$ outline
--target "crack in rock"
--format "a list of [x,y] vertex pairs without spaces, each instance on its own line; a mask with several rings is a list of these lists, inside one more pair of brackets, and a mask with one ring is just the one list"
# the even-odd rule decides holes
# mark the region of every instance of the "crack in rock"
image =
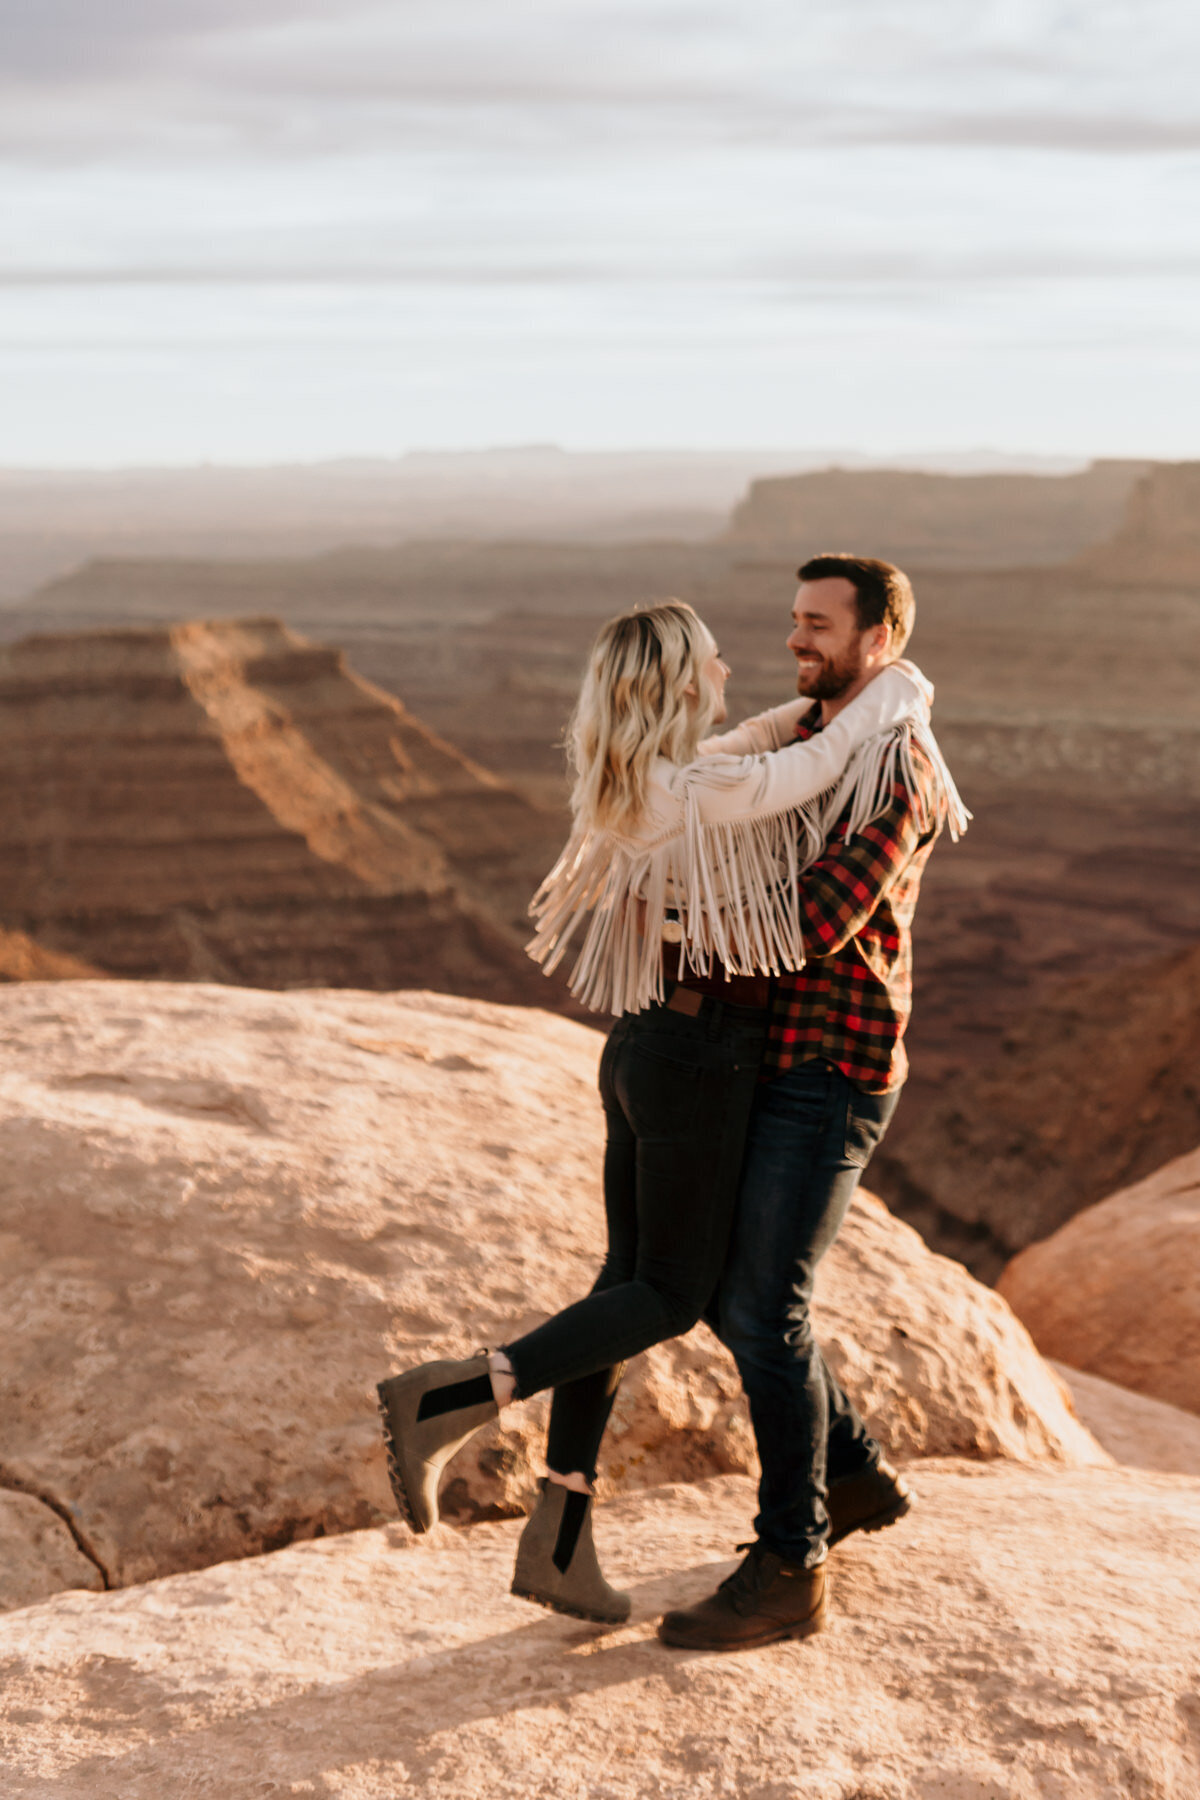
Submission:
[[37,1500],[55,1514],[65,1526],[80,1553],[93,1565],[100,1577],[105,1591],[111,1591],[114,1585],[103,1562],[78,1523],[69,1507],[33,1482],[0,1465],[0,1489],[23,1494]]

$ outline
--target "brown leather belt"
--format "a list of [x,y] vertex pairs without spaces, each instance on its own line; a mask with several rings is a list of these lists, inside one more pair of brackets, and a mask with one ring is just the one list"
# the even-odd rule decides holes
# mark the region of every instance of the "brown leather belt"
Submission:
[[766,1012],[770,1004],[771,992],[770,977],[734,977],[701,987],[677,982],[664,1003],[666,1009],[675,1011],[692,1018],[699,1016],[707,1003],[730,1006],[743,1010]]

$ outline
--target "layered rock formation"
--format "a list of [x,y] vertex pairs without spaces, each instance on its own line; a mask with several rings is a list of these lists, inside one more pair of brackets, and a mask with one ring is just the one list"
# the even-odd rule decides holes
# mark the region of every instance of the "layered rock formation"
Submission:
[[[933,1100],[898,1148],[885,1143],[879,1159],[890,1203],[928,1239],[963,1259],[983,1279],[994,1280],[1011,1256],[1125,1183],[1134,1181],[1200,1141],[1200,947],[1068,985],[1006,1035],[998,1056]],[[1052,1353],[1077,1361],[1061,1348]]]
[[908,471],[831,469],[755,481],[731,518],[725,541],[798,561],[823,551],[851,550],[916,568],[1014,568],[1062,562],[1110,535],[1134,483],[1150,464],[1100,460],[1081,473],[1048,477],[1011,474],[958,476]]
[[397,701],[354,676],[339,656],[267,620],[30,637],[0,652],[0,740],[7,776],[0,799],[0,844],[5,862],[4,921],[45,945],[117,974],[221,979],[267,986],[322,984],[388,988],[412,984],[544,1004],[551,989],[521,954],[516,924],[527,900],[529,856],[552,857],[561,828],[421,726]]
[[1200,1153],[1199,1149],[1166,1165],[1147,1179],[1080,1213],[1050,1238],[1027,1249],[1005,1269],[998,1286],[1046,1354],[1123,1386],[1200,1415]]
[[336,1796],[345,1800],[533,1800],[730,1800],[1192,1800],[1200,1791],[1200,1665],[1190,1573],[1200,1562],[1200,1484],[1172,1476],[944,1462],[920,1470],[920,1505],[895,1531],[849,1541],[833,1554],[830,1629],[817,1639],[719,1657],[669,1651],[653,1635],[661,1611],[700,1598],[728,1571],[754,1501],[750,1482],[734,1477],[629,1497],[604,1510],[596,1531],[609,1573],[634,1594],[632,1621],[614,1633],[543,1613],[508,1595],[518,1525],[514,1522],[414,1539],[396,1525],[106,1595],[66,1595],[0,1621],[0,1726],[7,1800],[154,1800],[183,1792],[223,1800],[270,1794]]
[[1119,527],[1111,537],[1087,549],[1078,560],[1077,567],[1099,580],[1142,586],[1165,585],[1200,589],[1200,461],[1155,465],[1141,475],[1130,492]]
[[[391,1517],[372,1386],[391,1368],[509,1338],[588,1289],[601,1255],[601,1112],[595,1088],[598,1034],[559,1017],[433,994],[297,993],[116,981],[0,989],[0,1482],[43,1496],[71,1518],[81,1549],[114,1587]],[[1107,1461],[1004,1303],[864,1198],[822,1272],[820,1328],[834,1360],[881,1438],[899,1455],[963,1454],[1074,1466]],[[704,1331],[637,1361],[620,1393],[603,1471],[609,1489],[752,1467],[751,1435],[732,1366]],[[539,1470],[544,1399],[474,1441],[448,1474],[446,1512],[460,1521],[519,1510]]]

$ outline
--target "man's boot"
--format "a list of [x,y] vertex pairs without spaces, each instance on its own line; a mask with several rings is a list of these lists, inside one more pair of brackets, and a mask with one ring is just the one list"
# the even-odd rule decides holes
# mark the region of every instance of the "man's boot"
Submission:
[[826,1504],[830,1522],[829,1546],[833,1546],[855,1531],[876,1532],[896,1522],[910,1511],[917,1496],[893,1466],[881,1459],[863,1470],[830,1484]]
[[377,1388],[392,1488],[401,1514],[415,1532],[426,1533],[438,1520],[437,1490],[444,1466],[475,1431],[499,1416],[484,1350],[468,1360],[432,1362],[382,1381]]
[[665,1643],[685,1649],[732,1650],[757,1647],[786,1639],[802,1639],[824,1630],[827,1608],[826,1568],[824,1562],[811,1570],[788,1562],[756,1543],[737,1570],[721,1584],[715,1593],[692,1607],[667,1613],[660,1623],[658,1635]]
[[631,1611],[631,1595],[611,1588],[601,1573],[591,1533],[592,1496],[543,1480],[541,1497],[520,1538],[511,1593],[561,1613],[597,1622],[622,1624]]

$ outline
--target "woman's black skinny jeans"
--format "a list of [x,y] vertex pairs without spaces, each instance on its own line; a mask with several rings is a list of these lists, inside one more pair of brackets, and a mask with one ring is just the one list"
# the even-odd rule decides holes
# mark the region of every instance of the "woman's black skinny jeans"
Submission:
[[624,1361],[652,1345],[688,1331],[699,1320],[716,1286],[725,1258],[750,1112],[765,1041],[766,1013],[707,998],[695,1019],[657,1004],[640,1013],[623,1015],[607,1040],[600,1067],[600,1090],[608,1125],[603,1178],[609,1249],[591,1294],[503,1349],[515,1370],[518,1398],[554,1387],[547,1453],[550,1468],[562,1474],[580,1470],[591,1479]]

